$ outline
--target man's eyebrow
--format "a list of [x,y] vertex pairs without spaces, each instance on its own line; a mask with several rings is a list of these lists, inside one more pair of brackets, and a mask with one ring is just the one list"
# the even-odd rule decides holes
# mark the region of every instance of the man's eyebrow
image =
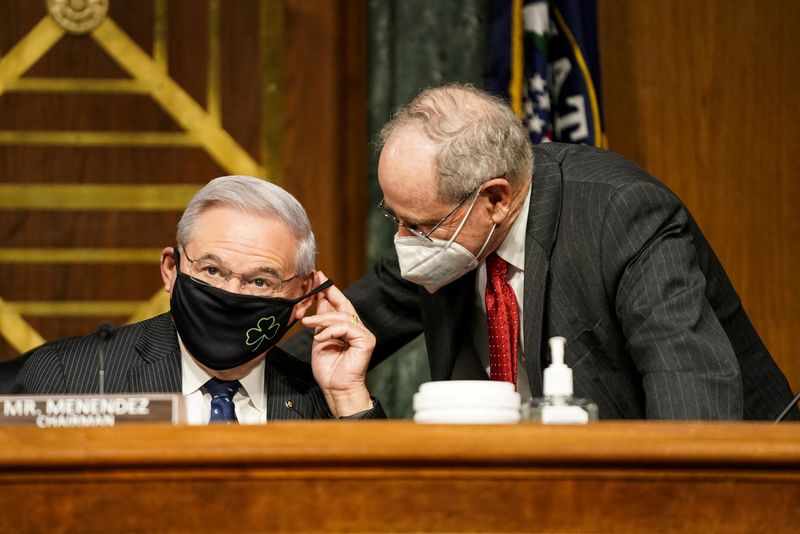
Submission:
[[433,220],[429,219],[425,220],[402,219],[408,225],[412,225],[416,227],[421,227],[432,226],[436,224],[439,220]]
[[206,253],[197,258],[194,258],[195,261],[201,260],[205,261],[210,260],[218,264],[221,264],[222,262],[221,258],[213,254],[207,253]]
[[[242,274],[250,275],[265,274],[275,275],[279,277],[282,275],[274,267],[268,266],[259,266]],[[214,254],[208,253],[196,259],[196,260],[211,261],[220,266],[227,268],[221,258]]]
[[435,224],[435,222],[415,220],[411,218],[403,217],[397,214],[395,210],[389,206],[386,205],[384,200],[384,208],[393,215],[405,226],[422,226]]
[[281,278],[282,276],[280,272],[274,268],[270,266],[261,266],[246,272],[248,273],[242,273],[250,276],[260,274],[267,274],[275,276]]

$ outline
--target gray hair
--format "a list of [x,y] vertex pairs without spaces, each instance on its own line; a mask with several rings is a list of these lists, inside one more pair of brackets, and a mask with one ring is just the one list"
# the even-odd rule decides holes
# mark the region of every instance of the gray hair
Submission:
[[252,214],[278,217],[292,230],[299,243],[295,254],[295,267],[298,274],[306,274],[314,270],[315,258],[317,252],[315,238],[306,212],[298,200],[280,187],[264,180],[249,176],[235,176],[218,177],[212,180],[195,194],[182,215],[177,228],[177,244],[183,248],[191,237],[196,221],[205,211],[214,206],[221,205],[232,207]]
[[459,200],[491,178],[505,175],[513,187],[531,179],[533,172],[533,153],[528,131],[504,101],[468,84],[450,84],[423,90],[408,104],[398,110],[378,135],[377,148],[381,149],[394,131],[410,126],[418,126],[433,141],[440,146],[435,162],[438,198],[442,201],[451,202]]

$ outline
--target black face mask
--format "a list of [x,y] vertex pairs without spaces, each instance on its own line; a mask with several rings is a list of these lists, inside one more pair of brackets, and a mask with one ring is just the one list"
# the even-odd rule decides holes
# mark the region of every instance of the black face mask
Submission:
[[179,253],[175,246],[177,277],[173,286],[170,300],[172,317],[182,341],[191,354],[206,367],[216,370],[230,369],[248,362],[276,345],[292,325],[290,318],[295,305],[305,299],[333,285],[330,279],[303,296],[293,299],[235,294],[209,285],[194,279],[179,271]]

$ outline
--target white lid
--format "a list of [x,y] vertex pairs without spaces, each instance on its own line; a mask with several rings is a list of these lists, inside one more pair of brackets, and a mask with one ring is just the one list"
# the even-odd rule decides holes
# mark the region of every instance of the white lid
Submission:
[[413,409],[417,411],[426,409],[449,408],[498,408],[519,409],[521,404],[521,396],[516,392],[505,392],[501,394],[491,394],[481,391],[470,394],[460,393],[449,395],[438,392],[421,391],[413,395]]
[[431,408],[435,409],[448,408],[500,408],[519,409],[521,399],[511,383],[485,380],[464,380],[460,381],[440,381],[424,383],[413,397],[413,408],[417,411]]
[[559,336],[549,338],[552,363],[544,370],[543,383],[543,392],[544,396],[572,396],[573,392],[573,380],[572,371],[568,366],[564,364],[564,347],[567,339]]
[[486,392],[492,393],[515,392],[514,383],[492,380],[444,380],[427,382],[420,385],[419,392],[433,392],[445,394],[452,394]]
[[502,409],[474,408],[469,410],[455,409],[429,409],[416,412],[414,416],[414,421],[420,423],[438,423],[461,424],[510,424],[520,422],[520,411],[516,409]]

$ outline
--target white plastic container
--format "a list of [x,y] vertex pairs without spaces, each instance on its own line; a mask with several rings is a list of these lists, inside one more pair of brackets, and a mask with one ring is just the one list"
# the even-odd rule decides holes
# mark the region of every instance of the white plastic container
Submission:
[[413,397],[414,421],[424,423],[481,424],[512,424],[520,421],[521,400],[512,383],[485,380],[465,381],[441,381],[424,383]]

